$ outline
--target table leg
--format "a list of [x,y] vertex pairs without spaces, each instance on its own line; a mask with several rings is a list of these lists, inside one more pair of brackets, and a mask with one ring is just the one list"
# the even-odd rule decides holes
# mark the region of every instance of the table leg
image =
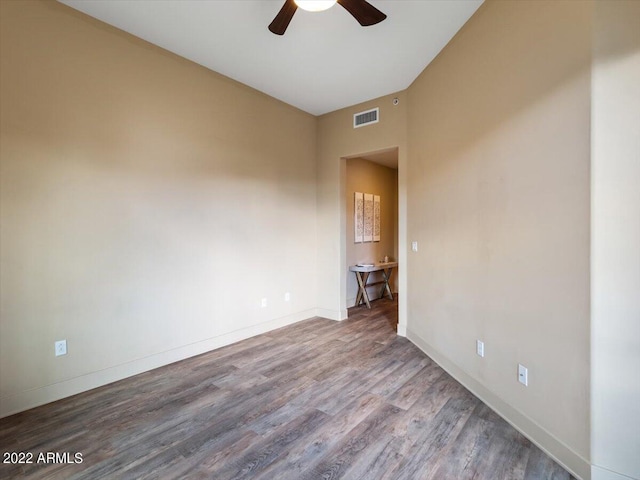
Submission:
[[389,283],[393,269],[389,268],[391,269],[383,270],[382,271],[383,278],[384,280],[384,284],[381,290],[380,297],[380,298],[384,298],[385,290],[388,294],[390,299],[393,300],[393,296]]
[[362,280],[360,277],[360,272],[354,272],[356,276],[356,278],[358,282],[358,291],[355,303],[355,306],[359,306],[362,300],[362,290],[363,292],[362,284]]
[[368,278],[369,274],[364,271],[364,279],[363,277],[363,273],[355,271],[359,286],[359,289],[356,301],[356,305],[359,305],[363,298],[368,308],[371,309],[370,301],[366,289],[366,285]]

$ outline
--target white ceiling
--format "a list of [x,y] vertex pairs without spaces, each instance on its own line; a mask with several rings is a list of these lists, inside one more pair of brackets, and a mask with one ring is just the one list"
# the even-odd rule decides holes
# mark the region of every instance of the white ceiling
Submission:
[[398,91],[406,89],[478,8],[483,0],[368,0],[377,8],[387,14],[388,18],[378,25],[363,27],[339,4],[324,12],[313,13],[298,9],[284,36],[273,35],[267,28],[285,0],[58,0],[78,10],[312,114],[318,115]]

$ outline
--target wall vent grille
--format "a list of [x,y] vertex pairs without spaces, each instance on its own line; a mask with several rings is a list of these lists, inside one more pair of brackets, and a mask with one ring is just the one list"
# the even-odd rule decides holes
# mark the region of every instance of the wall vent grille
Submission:
[[353,127],[357,128],[379,122],[379,109],[377,106],[376,108],[362,112],[354,114],[353,121]]

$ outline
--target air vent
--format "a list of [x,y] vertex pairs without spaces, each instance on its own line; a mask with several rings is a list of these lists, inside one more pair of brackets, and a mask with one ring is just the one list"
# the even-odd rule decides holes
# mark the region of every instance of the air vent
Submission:
[[379,109],[377,106],[376,108],[366,111],[354,114],[354,128],[358,128],[364,126],[375,123],[378,123],[379,119]]

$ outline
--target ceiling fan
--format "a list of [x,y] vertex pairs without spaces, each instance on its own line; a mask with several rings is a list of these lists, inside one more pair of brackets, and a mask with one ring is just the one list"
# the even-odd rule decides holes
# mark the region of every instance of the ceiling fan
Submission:
[[268,27],[271,32],[278,35],[283,35],[298,7],[310,11],[320,11],[325,10],[338,3],[344,8],[363,26],[368,26],[376,24],[384,20],[387,16],[365,0],[285,0],[284,5]]

